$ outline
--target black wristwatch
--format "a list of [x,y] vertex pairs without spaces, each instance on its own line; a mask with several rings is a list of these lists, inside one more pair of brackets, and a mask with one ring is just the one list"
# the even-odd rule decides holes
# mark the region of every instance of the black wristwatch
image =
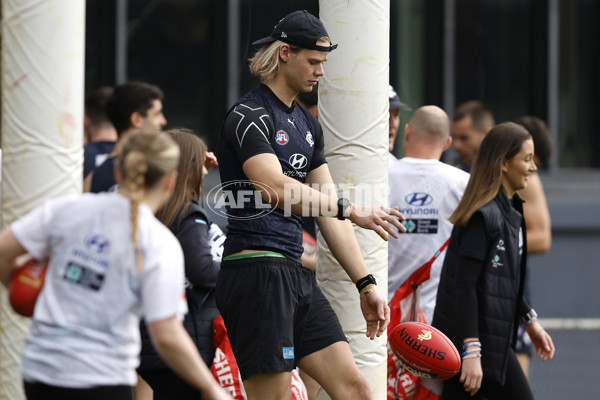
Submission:
[[337,204],[338,208],[337,215],[337,219],[340,220],[345,220],[346,218],[344,215],[344,211],[350,206],[350,202],[348,199],[344,198],[339,198]]
[[368,274],[356,282],[356,286],[359,292],[366,287],[371,284],[377,285],[376,279],[375,278],[372,274]]

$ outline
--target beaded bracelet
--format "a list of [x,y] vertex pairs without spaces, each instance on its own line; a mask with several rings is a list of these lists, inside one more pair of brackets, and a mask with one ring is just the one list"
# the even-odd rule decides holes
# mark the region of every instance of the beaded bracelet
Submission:
[[480,358],[483,356],[480,354],[473,354],[471,355],[464,356],[463,355],[462,360],[464,360],[472,358]]
[[464,356],[470,353],[478,352],[482,351],[481,350],[480,346],[479,348],[470,349],[463,351],[464,352],[460,355],[463,356]]
[[481,346],[481,342],[479,341],[472,341],[464,343],[462,349],[465,350],[469,347],[474,346],[482,347]]

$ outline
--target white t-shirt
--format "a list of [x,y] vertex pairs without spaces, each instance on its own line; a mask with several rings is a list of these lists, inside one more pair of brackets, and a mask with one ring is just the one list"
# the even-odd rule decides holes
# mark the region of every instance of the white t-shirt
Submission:
[[[453,226],[448,220],[461,199],[470,175],[456,168],[433,159],[420,159],[405,157],[400,160],[390,158],[389,167],[390,206],[399,206],[399,210],[406,218],[405,225],[408,231],[395,240],[390,240],[388,244],[388,300],[391,300],[395,292],[414,271],[430,260],[450,236]],[[428,323],[432,319],[443,260],[445,256],[445,250],[432,265],[430,277],[422,286],[420,304]]]
[[138,210],[138,248],[144,258],[141,272],[136,271],[135,252],[131,237],[130,200],[117,193],[99,193],[50,200],[13,224],[11,228],[20,244],[37,259],[51,258],[44,286],[38,299],[23,354],[22,373],[25,381],[38,381],[55,386],[81,388],[104,385],[135,385],[140,348],[139,320],[142,315],[149,322],[176,316],[180,318],[188,311],[185,299],[183,255],[179,243],[172,233],[155,218],[149,207],[141,205]]

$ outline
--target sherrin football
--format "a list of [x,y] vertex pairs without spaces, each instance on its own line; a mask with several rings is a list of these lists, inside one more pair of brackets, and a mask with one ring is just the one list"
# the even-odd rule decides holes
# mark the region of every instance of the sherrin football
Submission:
[[42,289],[48,264],[48,260],[39,261],[31,257],[19,268],[12,275],[9,285],[9,300],[11,305],[15,312],[23,316],[28,317],[32,317],[38,296]]
[[403,322],[393,328],[388,338],[390,347],[393,353],[406,369],[416,375],[426,378],[444,380],[452,377],[459,372],[461,365],[460,356],[455,346],[446,335],[437,329],[427,324],[419,322]]

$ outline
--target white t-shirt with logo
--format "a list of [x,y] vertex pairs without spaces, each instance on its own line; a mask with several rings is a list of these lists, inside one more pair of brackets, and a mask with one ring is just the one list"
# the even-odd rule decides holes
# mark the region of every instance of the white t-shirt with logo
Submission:
[[136,271],[135,252],[131,237],[130,200],[117,193],[99,193],[50,200],[13,224],[11,228],[20,244],[37,259],[50,258],[44,286],[38,299],[23,354],[22,373],[25,380],[31,382],[37,381],[56,386],[79,388],[107,385],[135,385],[140,348],[139,320],[142,315],[148,323],[176,316],[181,319],[187,311],[187,304],[185,300],[183,254],[179,243],[172,233],[155,218],[150,208],[145,205],[139,205],[137,238],[138,249],[144,257],[141,272]]
[[[390,240],[388,244],[388,300],[391,300],[395,292],[414,271],[430,260],[450,236],[453,226],[448,220],[461,199],[470,175],[456,168],[433,159],[421,159],[406,157],[398,160],[390,156],[389,167],[390,206],[398,206],[406,219],[404,223],[408,231],[395,240]],[[443,260],[445,256],[445,251],[438,256],[431,269],[430,279],[423,283],[420,298],[420,304],[428,323],[432,319]]]

